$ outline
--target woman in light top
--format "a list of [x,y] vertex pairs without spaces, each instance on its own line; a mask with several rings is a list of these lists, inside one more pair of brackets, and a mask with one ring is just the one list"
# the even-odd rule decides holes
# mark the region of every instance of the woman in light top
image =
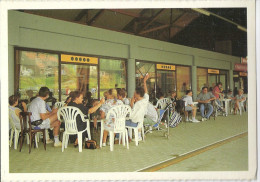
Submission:
[[[100,109],[101,114],[101,118],[106,118],[106,115],[111,108],[118,105],[122,105],[124,103],[121,100],[117,99],[117,93],[116,89],[109,89],[108,92],[107,99]],[[104,130],[102,146],[106,146],[106,141],[108,133],[108,129],[109,130],[113,128],[114,128],[114,124],[113,117],[109,118],[109,119],[104,121]]]
[[[22,110],[15,106],[19,105],[18,104],[18,101],[19,97],[15,95],[13,95],[9,97],[9,110],[12,111],[11,114],[12,119],[16,128],[16,129],[20,130],[21,129],[19,115],[21,111]],[[22,106],[23,107],[25,112],[27,112],[27,107],[25,102],[21,102]],[[11,129],[10,126],[9,124],[9,129]]]
[[127,93],[126,92],[124,89],[117,89],[117,98],[122,101],[125,105],[130,105],[130,103],[129,99],[126,98]]
[[242,94],[244,93],[242,89],[240,89],[239,88],[238,93],[235,98],[236,98],[235,103],[234,114],[236,114],[238,109],[241,107],[243,107],[244,102],[246,99],[246,97]]

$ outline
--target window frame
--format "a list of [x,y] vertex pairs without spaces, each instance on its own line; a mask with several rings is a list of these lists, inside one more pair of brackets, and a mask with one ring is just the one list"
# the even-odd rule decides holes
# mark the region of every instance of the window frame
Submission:
[[126,79],[126,90],[128,90],[128,78],[127,80],[128,74],[128,70],[127,59],[123,58],[113,57],[97,55],[90,54],[76,53],[64,51],[59,51],[42,49],[23,47],[19,47],[15,46],[14,49],[14,75],[14,91],[15,93],[19,91],[19,81],[18,76],[20,68],[18,65],[18,58],[16,54],[17,51],[21,51],[40,52],[44,53],[57,54],[58,56],[58,81],[59,97],[59,101],[61,101],[61,64],[66,64],[83,65],[87,65],[83,63],[69,63],[61,62],[61,54],[65,54],[79,56],[91,57],[95,57],[98,58],[98,64],[86,64],[92,66],[97,66],[98,91],[98,99],[100,99],[100,59],[111,59],[120,61],[124,61],[125,65],[126,76],[125,81]]

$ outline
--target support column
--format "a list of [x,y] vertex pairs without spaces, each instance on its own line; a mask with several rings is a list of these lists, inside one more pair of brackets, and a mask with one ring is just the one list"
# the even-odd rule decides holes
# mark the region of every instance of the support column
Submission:
[[193,101],[196,101],[197,95],[197,69],[196,62],[196,58],[194,55],[193,60],[191,74],[192,77],[191,78],[193,97]]
[[9,85],[8,90],[8,92],[9,96],[14,94],[15,90],[15,85],[14,80],[19,78],[15,78],[15,71],[14,73],[15,65],[14,50],[14,46],[10,45],[8,47],[8,66],[6,64],[6,67],[8,67],[8,83],[7,85]]
[[195,101],[197,97],[197,66],[193,65],[192,68],[192,79],[191,77],[192,81],[192,87],[193,97],[193,101]]
[[234,89],[233,73],[233,62],[229,63],[232,65],[230,65],[229,74],[229,78],[228,89],[230,89],[234,91],[233,89]]
[[126,97],[131,98],[133,96],[135,89],[136,84],[135,73],[135,59],[128,59],[127,62],[127,82],[128,86],[127,88],[128,96]]

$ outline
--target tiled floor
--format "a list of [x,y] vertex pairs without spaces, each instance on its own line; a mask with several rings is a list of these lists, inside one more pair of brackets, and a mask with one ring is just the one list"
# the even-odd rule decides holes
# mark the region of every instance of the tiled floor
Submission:
[[[237,134],[248,131],[248,124],[247,113],[241,115],[230,115],[227,117],[219,116],[216,120],[212,119],[201,123],[181,123],[178,127],[170,129],[170,138],[166,139],[160,131],[154,131],[153,133],[147,134],[145,142],[141,142],[137,148],[132,141],[128,150],[121,145],[115,145],[114,151],[110,153],[109,146],[100,149],[92,150],[83,149],[82,153],[78,153],[78,148],[74,148],[71,143],[66,150],[62,153],[60,148],[55,148],[50,144],[47,145],[47,150],[44,149],[41,142],[38,149],[33,149],[29,155],[27,145],[25,143],[21,152],[10,147],[9,158],[10,173],[27,173],[46,172],[50,173],[55,172],[129,172],[136,171],[168,159],[175,155],[179,155],[202,147]],[[247,136],[235,141],[228,143],[217,148],[194,157],[190,158],[172,166],[160,170],[163,171],[196,171],[200,170],[211,171],[220,171],[225,170],[229,171],[238,170],[247,170],[247,157],[248,153],[247,148]],[[237,155],[232,155],[235,150]]]

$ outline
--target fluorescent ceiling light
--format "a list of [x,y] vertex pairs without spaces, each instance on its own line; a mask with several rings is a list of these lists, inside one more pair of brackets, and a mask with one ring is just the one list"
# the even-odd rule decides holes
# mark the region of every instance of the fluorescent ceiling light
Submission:
[[190,8],[193,10],[198,12],[207,16],[210,16],[211,13],[203,9],[195,8]]

